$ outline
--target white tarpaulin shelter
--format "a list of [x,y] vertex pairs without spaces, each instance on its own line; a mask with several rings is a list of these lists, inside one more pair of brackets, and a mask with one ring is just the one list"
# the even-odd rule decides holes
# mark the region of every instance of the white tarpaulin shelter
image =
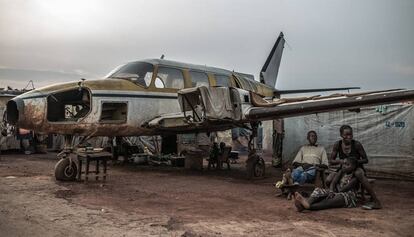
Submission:
[[346,124],[350,125],[354,130],[354,139],[360,141],[364,147],[368,155],[369,163],[365,166],[370,174],[388,177],[398,177],[410,179],[414,179],[414,105],[406,104],[394,104],[394,105],[364,108],[359,113],[347,111],[338,111],[285,119],[285,129],[284,152],[283,156],[284,162],[291,161],[295,156],[301,145],[306,144],[306,133],[310,130],[315,130],[318,134],[318,143],[326,148],[328,155],[332,150],[333,144],[340,139],[339,130],[340,126]]

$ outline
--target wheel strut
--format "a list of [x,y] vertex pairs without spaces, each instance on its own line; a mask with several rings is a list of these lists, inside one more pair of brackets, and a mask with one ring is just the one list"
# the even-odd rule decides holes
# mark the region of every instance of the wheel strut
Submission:
[[248,179],[256,178],[260,178],[264,177],[265,173],[265,163],[262,157],[257,154],[257,148],[256,150],[257,144],[257,131],[259,126],[259,122],[251,122],[251,130],[252,132],[249,138],[248,147],[249,154],[246,162],[247,176]]

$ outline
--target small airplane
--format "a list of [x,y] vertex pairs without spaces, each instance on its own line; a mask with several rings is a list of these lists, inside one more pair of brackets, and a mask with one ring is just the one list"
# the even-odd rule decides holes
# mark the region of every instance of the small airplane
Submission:
[[[357,87],[286,90],[277,90],[275,86],[285,41],[283,33],[280,33],[260,73],[260,82],[255,80],[253,75],[246,74],[218,68],[159,59],[154,59],[131,62],[116,68],[103,79],[97,80],[85,80],[56,84],[33,90],[18,96],[7,103],[7,123],[44,134],[50,133],[65,134],[66,140],[63,159],[58,162],[55,173],[74,163],[66,161],[72,150],[70,144],[71,136],[82,136],[86,137],[101,136],[115,137],[164,135],[219,131],[237,127],[250,127],[253,131],[252,141],[255,136],[255,131],[260,121],[338,110],[349,110],[368,106],[414,100],[414,90],[404,90],[400,89],[349,94],[335,94],[328,96],[319,96],[284,98],[279,97],[285,94],[340,90],[360,89]],[[73,179],[72,175],[57,174],[65,180]],[[263,162],[260,157],[255,163]]]

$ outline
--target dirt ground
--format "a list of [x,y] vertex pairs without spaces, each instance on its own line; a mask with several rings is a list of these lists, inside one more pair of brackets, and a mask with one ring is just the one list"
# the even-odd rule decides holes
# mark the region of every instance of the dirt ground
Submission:
[[280,178],[280,171],[270,167],[267,170],[268,177],[262,180],[248,181],[244,179],[243,165],[235,165],[231,171],[188,171],[181,168],[140,166],[122,166],[110,165],[109,170],[109,177],[106,183],[91,181],[86,184],[82,182],[56,182],[53,176],[56,154],[51,153],[46,155],[0,155],[0,236],[308,236],[414,236],[414,203],[412,199],[414,192],[413,182],[377,180],[375,187],[383,204],[384,210],[366,211],[359,208],[335,209],[316,212],[297,213],[291,201],[276,196],[279,192],[272,187],[272,183]]

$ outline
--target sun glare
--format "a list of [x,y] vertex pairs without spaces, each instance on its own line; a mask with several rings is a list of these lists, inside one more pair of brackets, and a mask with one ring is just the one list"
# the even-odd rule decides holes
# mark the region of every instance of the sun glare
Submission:
[[41,12],[50,18],[51,21],[57,20],[63,23],[79,25],[77,24],[88,24],[91,18],[93,18],[99,8],[99,4],[94,4],[95,1],[68,0],[40,0],[36,2]]

